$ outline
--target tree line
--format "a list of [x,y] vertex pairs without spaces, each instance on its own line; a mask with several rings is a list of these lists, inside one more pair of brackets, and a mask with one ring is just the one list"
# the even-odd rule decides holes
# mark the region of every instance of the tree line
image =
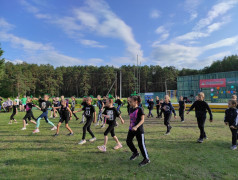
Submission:
[[140,93],[149,92],[164,92],[166,88],[172,90],[177,89],[177,77],[180,76],[200,74],[238,70],[238,56],[234,55],[227,57],[220,61],[214,61],[211,65],[200,70],[186,69],[179,70],[172,66],[167,67],[155,66],[147,66],[147,65],[139,67],[136,66],[124,65],[119,68],[111,66],[102,66],[98,67],[94,66],[85,66],[55,67],[49,64],[41,65],[24,63],[20,64],[14,64],[10,62],[6,62],[1,57],[4,51],[0,48],[0,96],[5,97],[14,97],[18,95],[27,95],[38,96],[46,93],[55,96],[65,95],[66,97],[73,96],[80,97],[88,95],[96,96],[98,95],[105,96],[108,92],[113,95],[119,95],[120,77],[120,70],[122,75],[122,97],[126,97],[131,95],[137,89],[135,84],[138,78],[137,71],[140,72]]

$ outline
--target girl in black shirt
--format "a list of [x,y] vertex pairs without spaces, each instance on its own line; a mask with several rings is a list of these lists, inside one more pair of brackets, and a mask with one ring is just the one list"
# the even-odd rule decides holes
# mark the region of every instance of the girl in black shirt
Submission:
[[141,103],[141,99],[140,96],[133,96],[131,99],[131,103],[130,103],[132,107],[130,114],[130,124],[126,142],[128,146],[133,153],[131,157],[130,156],[130,160],[134,160],[139,156],[139,152],[138,151],[134,145],[133,140],[136,135],[136,137],[140,150],[144,158],[144,160],[138,165],[143,166],[149,163],[150,163],[149,157],[147,151],[145,144],[144,131],[143,125],[144,121],[144,117],[145,115],[142,108],[141,108],[137,106]]
[[155,118],[159,118],[160,110],[160,101],[158,96],[156,96],[156,103],[157,117]]
[[226,125],[229,125],[231,133],[232,133],[232,143],[231,150],[233,150],[237,149],[237,141],[238,135],[237,133],[238,129],[237,131],[238,121],[238,110],[236,108],[237,104],[236,100],[229,100],[228,104],[229,110],[228,108],[225,112],[225,116],[224,121]]
[[91,130],[91,126],[92,122],[96,123],[96,112],[94,106],[92,104],[92,99],[91,97],[87,97],[86,100],[86,104],[83,108],[78,110],[79,111],[74,111],[74,113],[82,111],[84,111],[84,113],[83,113],[86,119],[86,122],[83,128],[83,133],[82,140],[77,144],[80,144],[81,145],[86,143],[85,136],[86,138],[86,132],[87,130],[92,137],[89,141],[92,142],[96,141],[96,138]]
[[14,101],[13,108],[13,112],[11,116],[10,115],[10,120],[8,124],[12,124],[12,121],[13,119],[16,124],[17,122],[15,118],[14,120],[14,117],[17,113],[18,112],[17,107],[17,103],[18,102]]
[[204,129],[206,117],[207,110],[209,112],[210,118],[210,122],[214,121],[213,120],[213,118],[211,110],[209,106],[204,100],[205,95],[203,94],[205,93],[201,92],[198,95],[198,100],[193,103],[193,104],[187,112],[187,114],[194,108],[195,108],[195,112],[199,129],[200,129],[200,136],[198,140],[197,141],[198,143],[202,143],[204,139],[207,139],[207,137]]
[[70,136],[74,134],[70,127],[68,125],[69,120],[72,118],[72,112],[68,106],[67,108],[66,100],[62,100],[61,103],[61,109],[60,107],[61,116],[60,120],[57,126],[57,130],[55,135],[53,136],[58,136],[60,127],[63,122],[65,121],[65,126],[69,131],[70,133],[67,135]]
[[120,114],[114,106],[113,108],[113,99],[107,99],[106,104],[106,106],[104,112],[102,113],[105,118],[106,118],[107,122],[109,125],[105,132],[104,133],[104,145],[102,146],[98,146],[98,149],[103,152],[106,152],[106,147],[108,140],[108,136],[107,136],[110,131],[111,135],[116,142],[118,144],[113,148],[116,150],[120,148],[122,148],[122,144],[120,143],[118,139],[115,135],[114,129],[116,125],[116,117],[119,117],[121,119],[121,123],[124,124],[124,120],[122,118]]
[[181,122],[184,122],[184,112],[186,108],[186,104],[183,98],[183,96],[180,96],[179,107],[179,115],[181,119]]
[[153,99],[151,99],[148,101],[148,105],[149,113],[147,117],[149,118],[150,116],[153,117],[152,111],[154,107],[154,104]]

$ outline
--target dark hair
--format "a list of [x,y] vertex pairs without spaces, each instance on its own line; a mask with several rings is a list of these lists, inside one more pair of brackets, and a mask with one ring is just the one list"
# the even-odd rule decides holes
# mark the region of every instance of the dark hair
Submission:
[[109,103],[113,103],[113,99],[112,98],[108,98],[109,102]]
[[142,101],[140,96],[133,96],[130,98],[134,100],[132,101],[137,101],[139,105]]

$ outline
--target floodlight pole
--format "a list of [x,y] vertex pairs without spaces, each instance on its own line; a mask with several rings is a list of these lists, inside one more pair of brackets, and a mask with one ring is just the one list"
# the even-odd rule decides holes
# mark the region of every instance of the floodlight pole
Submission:
[[120,98],[122,98],[122,73],[120,69]]

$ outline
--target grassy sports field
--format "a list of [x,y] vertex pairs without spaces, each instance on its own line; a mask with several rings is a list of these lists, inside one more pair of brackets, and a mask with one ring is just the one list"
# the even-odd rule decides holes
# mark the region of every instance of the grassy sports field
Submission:
[[[42,120],[39,134],[32,134],[35,125],[30,124],[25,131],[21,131],[24,112],[16,114],[17,124],[7,125],[11,113],[0,113],[0,179],[100,179],[238,179],[238,151],[231,151],[229,148],[231,144],[231,134],[229,129],[223,123],[224,113],[214,113],[214,123],[207,121],[205,130],[209,139],[202,144],[196,143],[199,133],[193,111],[190,115],[185,116],[186,121],[182,124],[179,119],[175,120],[172,117],[172,124],[173,128],[170,136],[164,136],[165,130],[162,119],[149,118],[145,120],[145,136],[147,149],[152,163],[139,169],[138,164],[142,159],[142,155],[134,161],[128,161],[131,153],[125,142],[127,135],[129,118],[126,114],[126,109],[122,107],[123,117],[126,123],[116,128],[115,132],[124,147],[116,151],[112,149],[115,145],[113,139],[109,136],[108,150],[105,154],[98,151],[97,146],[103,144],[103,133],[105,129],[101,129],[92,125],[92,129],[98,140],[93,143],[87,143],[81,146],[77,144],[81,138],[82,134],[82,125],[73,118],[69,124],[75,134],[72,138],[65,135],[69,132],[62,125],[59,137],[51,137],[55,132],[50,131],[51,127]],[[34,110],[35,117],[39,115],[41,111]],[[56,125],[59,119],[51,119]],[[86,139],[92,138],[87,134]]]

